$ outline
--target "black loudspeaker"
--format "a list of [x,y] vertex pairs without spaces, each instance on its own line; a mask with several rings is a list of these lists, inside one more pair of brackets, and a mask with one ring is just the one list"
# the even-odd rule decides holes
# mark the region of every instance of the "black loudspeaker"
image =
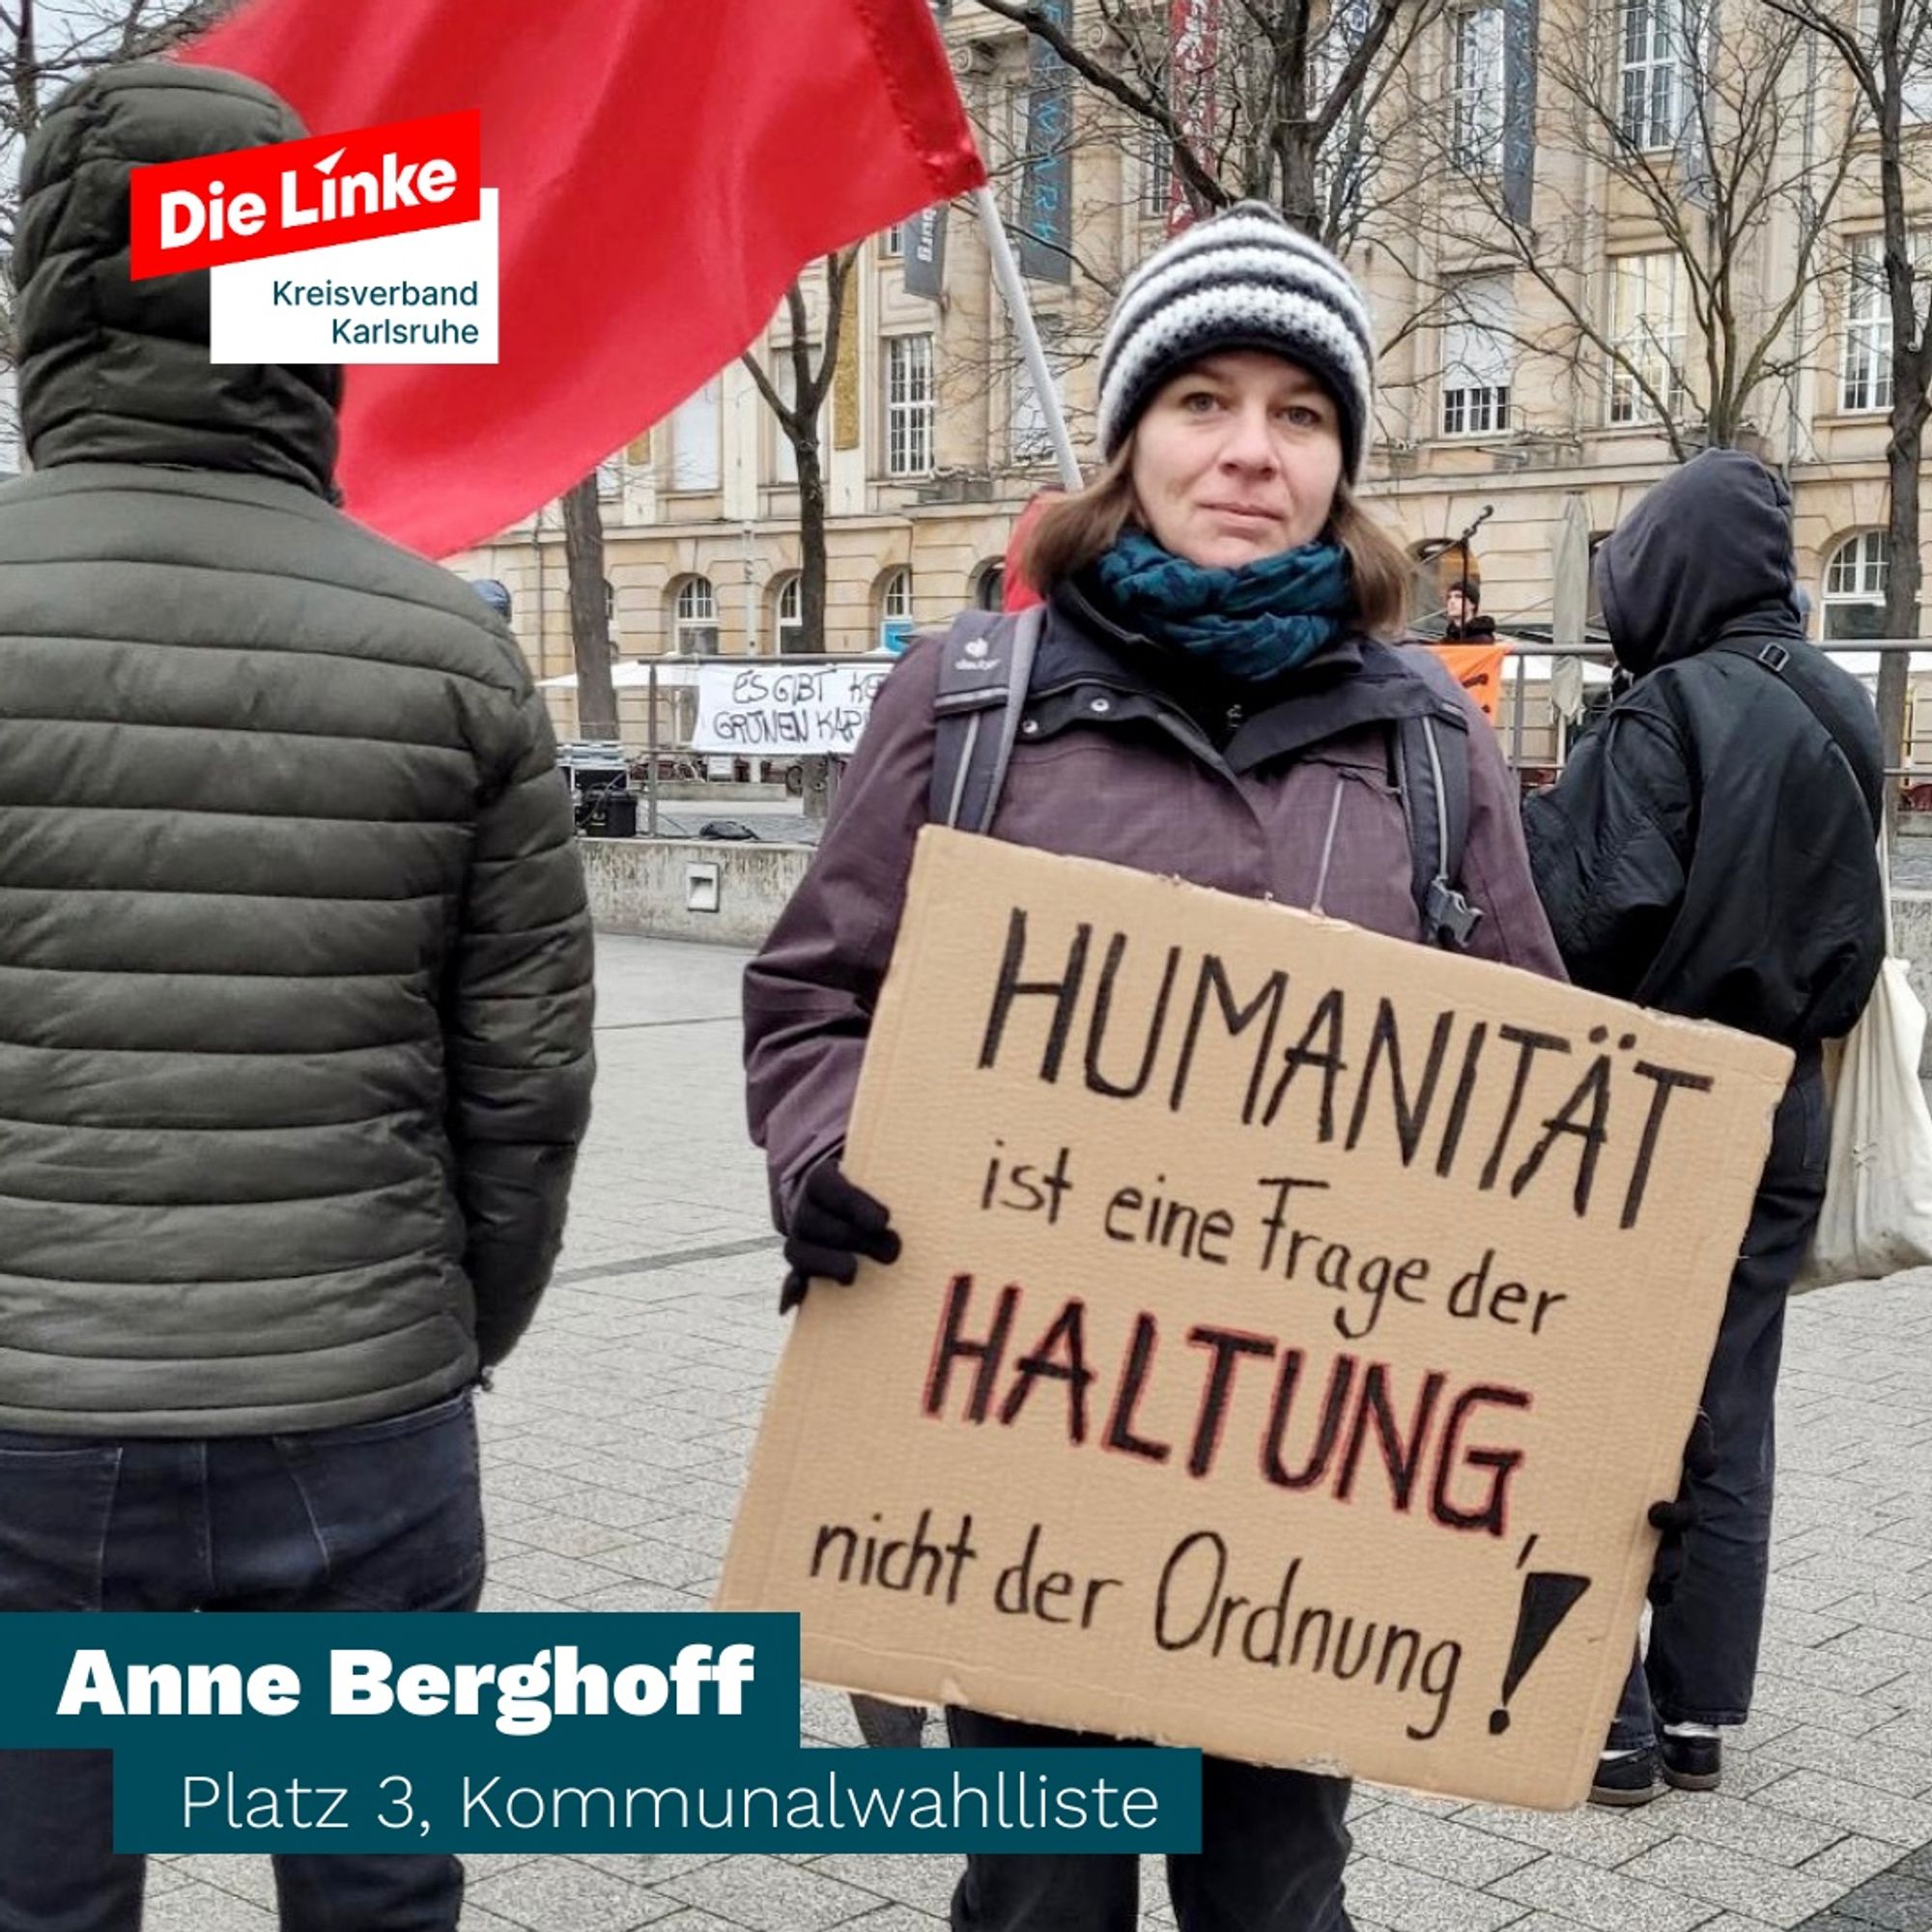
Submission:
[[636,795],[628,792],[607,791],[586,800],[582,811],[580,830],[586,838],[632,838],[638,834],[639,800]]

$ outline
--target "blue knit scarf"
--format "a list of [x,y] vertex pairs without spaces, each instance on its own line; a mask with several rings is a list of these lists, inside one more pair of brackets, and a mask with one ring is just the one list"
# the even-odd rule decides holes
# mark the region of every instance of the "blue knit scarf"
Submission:
[[1202,567],[1169,553],[1142,530],[1129,526],[1094,566],[1095,579],[1126,627],[1184,654],[1230,684],[1262,685],[1307,662],[1343,633],[1352,601],[1350,560],[1342,547],[1332,542],[1315,542],[1237,567]]

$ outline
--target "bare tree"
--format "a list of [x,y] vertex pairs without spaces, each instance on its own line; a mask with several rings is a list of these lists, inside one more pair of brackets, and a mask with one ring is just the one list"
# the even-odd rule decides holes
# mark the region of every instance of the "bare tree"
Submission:
[[98,68],[159,56],[209,26],[234,4],[234,0],[0,0],[0,61],[7,78],[0,97],[0,238],[10,248],[16,202],[19,148],[39,125],[46,109],[69,85]]
[[[1501,162],[1500,102],[1486,106],[1480,91],[1454,98],[1417,125],[1435,132],[1444,257],[1526,275],[1539,293],[1535,323],[1505,330],[1518,349],[1569,363],[1587,392],[1586,366],[1605,372],[1608,420],[1653,425],[1680,462],[1703,446],[1733,446],[1764,427],[1770,395],[1794,382],[1817,349],[1811,294],[1826,271],[1832,217],[1854,158],[1853,118],[1814,101],[1805,86],[1799,30],[1762,8],[1719,10],[1699,0],[1651,0],[1669,20],[1670,65],[1625,74],[1602,28],[1621,29],[1623,9],[1596,13],[1597,33],[1546,33],[1536,53],[1543,102],[1533,204],[1524,206]],[[1663,291],[1621,315],[1615,262],[1608,291],[1596,273],[1613,222],[1626,234],[1647,234],[1642,260],[1662,263]],[[1444,314],[1455,315],[1454,284],[1446,285]]]
[[[0,0],[0,251],[11,254],[14,239],[21,151],[53,101],[73,82],[99,68],[159,55],[211,25],[234,0]],[[15,362],[12,293],[0,284],[0,444],[13,445],[17,432],[11,377]]]
[[789,399],[757,355],[749,352],[741,358],[794,456],[799,497],[801,555],[800,590],[801,650],[821,655],[826,647],[827,555],[827,498],[820,424],[836,378],[847,290],[860,251],[856,246],[827,257],[823,265],[826,298],[824,331],[814,362],[803,282],[793,284],[785,296],[789,340],[777,346],[775,354],[785,358],[789,371]]
[[1166,0],[1092,0],[1094,32],[1066,31],[1035,0],[976,0],[981,8],[1018,25],[1054,50],[1092,94],[1167,141],[1176,177],[1196,213],[1208,213],[1245,198],[1269,202],[1297,226],[1335,248],[1348,244],[1364,223],[1379,167],[1384,107],[1421,37],[1442,14],[1442,0],[1231,0],[1217,12],[1214,58],[1194,68],[1176,61]]
[[577,676],[579,736],[610,741],[618,737],[618,721],[613,685],[604,561],[605,554],[597,471],[592,471],[561,497],[573,661]]
[[[1889,435],[1887,448],[1889,558],[1882,624],[1888,638],[1911,638],[1918,635],[1923,573],[1919,537],[1925,427],[1932,401],[1932,271],[1914,237],[1914,187],[1922,185],[1928,161],[1924,144],[1932,135],[1918,126],[1932,107],[1932,0],[1853,0],[1850,6],[1813,4],[1815,0],[1762,0],[1762,4],[1817,44],[1863,112],[1871,134],[1860,158],[1874,174],[1881,218],[1880,256],[1890,327]],[[1889,759],[1903,753],[1909,659],[1896,653],[1882,659],[1877,695],[1880,724]],[[1896,791],[1889,787],[1889,823],[1897,810]]]

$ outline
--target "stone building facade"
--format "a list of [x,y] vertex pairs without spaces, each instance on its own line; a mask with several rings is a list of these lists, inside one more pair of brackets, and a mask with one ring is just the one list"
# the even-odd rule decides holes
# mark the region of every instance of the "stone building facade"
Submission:
[[[1392,106],[1380,194],[1346,246],[1386,344],[1368,494],[1380,513],[1420,554],[1483,521],[1466,550],[1418,572],[1418,618],[1450,575],[1467,568],[1498,624],[1549,622],[1552,542],[1573,495],[1600,535],[1675,458],[1642,394],[1575,318],[1590,317],[1603,340],[1642,343],[1659,386],[1697,378],[1699,342],[1685,279],[1651,204],[1567,128],[1552,88],[1539,109],[1535,192],[1559,270],[1554,283],[1488,242],[1467,153],[1500,141],[1504,82],[1498,0],[1445,6],[1418,37]],[[1016,514],[1054,475],[1039,412],[990,286],[986,249],[966,208],[951,211],[943,299],[906,292],[901,231],[869,240],[852,285],[838,380],[822,429],[830,499],[828,630],[832,649],[858,652],[999,595],[1001,559]],[[768,652],[786,647],[796,619],[797,497],[784,442],[746,370],[737,365],[611,460],[603,472],[611,639],[621,660],[676,651]],[[1854,156],[1833,213],[1739,440],[1784,469],[1795,492],[1800,570],[1823,636],[1871,636],[1884,570],[1887,318],[1869,257],[1878,218],[1869,167]],[[1076,88],[1069,280],[1030,285],[1079,446],[1090,446],[1096,336],[1122,274],[1165,236],[1173,192],[1165,156]],[[1661,21],[1684,0],[1545,0],[1542,33],[1594,47],[1609,114],[1658,118],[1660,100],[1686,102]],[[966,3],[945,14],[955,71],[1006,206],[1012,207],[1025,135],[1029,50],[1020,31]],[[450,562],[510,587],[517,630],[540,677],[571,669],[560,520],[555,509]],[[1801,238],[1774,216],[1750,235],[1739,301],[1769,315],[1795,285]],[[1830,82],[1798,65],[1782,141],[1822,143],[1836,125]],[[811,329],[822,329],[823,291],[807,278]],[[560,729],[573,729],[571,695],[555,693]],[[623,703],[627,738],[640,730],[641,707]],[[1091,0],[1080,0],[1076,21],[1095,32]]]

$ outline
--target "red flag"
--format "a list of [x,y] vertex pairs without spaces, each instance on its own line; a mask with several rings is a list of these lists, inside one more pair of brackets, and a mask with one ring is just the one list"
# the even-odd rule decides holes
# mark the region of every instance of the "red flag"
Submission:
[[1027,580],[1020,559],[1025,545],[1045,507],[1065,494],[1057,489],[1037,492],[1024,507],[1013,525],[1004,557],[1002,611],[1008,613],[1017,612],[1044,601],[1041,592]]
[[359,366],[348,372],[340,471],[349,511],[389,536],[438,557],[492,535],[562,492],[701,385],[754,339],[808,262],[985,180],[926,0],[257,0],[186,49],[185,58],[252,74],[291,101],[316,135],[433,114],[480,108],[485,184],[499,189],[501,359],[497,366]]

